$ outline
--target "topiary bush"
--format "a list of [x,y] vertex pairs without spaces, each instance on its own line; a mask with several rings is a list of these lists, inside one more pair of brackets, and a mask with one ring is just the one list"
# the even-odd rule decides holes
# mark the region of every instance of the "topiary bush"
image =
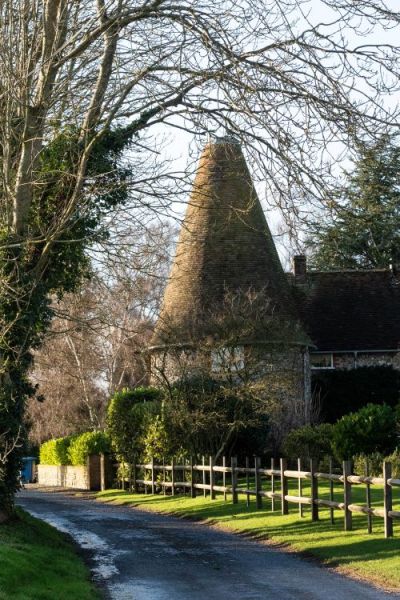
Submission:
[[386,405],[368,404],[357,412],[343,416],[333,427],[333,432],[332,447],[335,455],[338,460],[350,459],[359,454],[365,454],[369,455],[376,452],[387,454],[393,451],[396,445],[396,426],[395,411],[390,407]]
[[69,449],[70,445],[76,437],[74,435],[61,438],[53,439],[43,443],[40,447],[39,455],[40,459],[40,464],[53,465],[66,465],[70,464]]
[[287,435],[283,445],[284,454],[291,459],[300,458],[304,460],[308,460],[312,458],[321,461],[323,457],[332,455],[332,446],[331,446],[333,431],[333,426],[327,423],[323,423],[315,426],[307,425],[292,431]]
[[86,432],[76,437],[69,446],[68,453],[70,460],[70,464],[76,466],[81,465],[85,465],[89,455],[93,455],[97,454],[110,452],[111,448],[110,440],[108,435],[101,431],[89,431],[91,432]]

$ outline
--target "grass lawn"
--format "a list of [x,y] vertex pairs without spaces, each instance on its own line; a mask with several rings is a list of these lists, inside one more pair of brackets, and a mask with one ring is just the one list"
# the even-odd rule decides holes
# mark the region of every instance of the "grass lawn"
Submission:
[[20,509],[18,512],[20,519],[9,523],[0,525],[0,600],[70,600],[74,599],[85,600],[94,600],[102,598],[101,594],[94,586],[90,580],[89,570],[78,555],[73,545],[63,534],[44,522],[34,518]]
[[[98,494],[97,498],[102,501],[115,504],[136,506],[146,510],[172,514],[176,516],[204,521],[234,532],[248,535],[259,540],[267,540],[316,557],[326,565],[337,568],[342,572],[371,581],[390,589],[400,590],[400,520],[394,521],[394,537],[385,540],[383,530],[383,518],[373,517],[373,534],[367,535],[367,517],[363,515],[353,514],[353,531],[345,533],[343,529],[343,511],[335,511],[335,523],[331,525],[329,510],[320,508],[320,521],[311,523],[310,508],[304,506],[304,516],[300,518],[297,504],[289,504],[289,515],[283,516],[279,513],[280,505],[276,500],[276,510],[272,513],[270,500],[263,499],[263,509],[256,511],[254,498],[250,500],[250,506],[246,507],[246,498],[240,494],[238,504],[233,506],[229,494],[225,503],[220,493],[214,501],[202,495],[194,499],[180,495],[174,497],[159,495],[134,494],[118,490],[107,490]],[[353,503],[365,504],[365,486],[353,486]],[[383,506],[383,491],[378,488],[371,488],[372,502],[373,506]],[[400,510],[400,489],[394,491],[393,509]],[[320,483],[320,497],[329,497],[328,486]],[[336,485],[335,500],[343,501],[343,489]],[[297,481],[289,489],[289,494],[297,495]],[[309,488],[305,483],[303,495],[309,495]],[[263,489],[267,489],[267,485],[263,482]]]

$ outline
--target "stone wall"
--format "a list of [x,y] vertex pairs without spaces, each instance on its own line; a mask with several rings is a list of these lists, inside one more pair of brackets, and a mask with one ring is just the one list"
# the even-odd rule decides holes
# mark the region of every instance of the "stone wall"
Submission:
[[100,456],[90,456],[86,465],[82,466],[61,465],[38,465],[38,484],[49,487],[61,487],[85,490],[99,490],[101,485]]
[[39,485],[53,487],[63,487],[81,489],[86,490],[90,489],[89,475],[88,468],[85,466],[44,465],[38,464],[38,481]]

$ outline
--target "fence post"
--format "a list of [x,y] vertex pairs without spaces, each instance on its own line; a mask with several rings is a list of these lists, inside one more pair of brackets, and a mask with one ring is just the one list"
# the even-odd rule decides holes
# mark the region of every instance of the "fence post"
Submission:
[[134,457],[133,465],[131,465],[130,473],[131,477],[131,487],[133,482],[133,489],[134,493],[137,493],[138,491],[137,480],[137,474],[136,457]]
[[[132,474],[134,466],[133,467],[132,463],[129,463],[128,480],[128,491],[132,491],[132,486],[133,474]],[[125,478],[123,475],[122,484],[122,489],[126,490],[125,489]]]
[[206,497],[206,484],[205,465],[205,458],[203,454],[202,459],[202,468],[203,466],[202,473],[203,492],[203,496]]
[[100,453],[100,490],[103,491],[106,489],[106,483],[105,478],[106,480],[105,473],[105,457],[104,453]]
[[226,466],[226,458],[227,457],[223,456],[223,469],[224,467],[223,476],[223,483],[224,491],[223,493],[224,499],[225,502],[227,498],[226,487],[226,470],[225,472]]
[[393,537],[393,520],[389,513],[392,509],[392,487],[388,484],[388,480],[392,477],[392,467],[391,463],[384,461],[383,466],[384,490],[384,520],[385,538]]
[[237,457],[231,457],[231,475],[232,497],[232,503],[234,504],[238,503],[237,482],[237,474],[236,470],[237,466]]
[[213,500],[215,499],[214,484],[214,473],[213,469],[214,465],[214,461],[212,456],[210,456],[209,459],[209,465],[210,473],[209,477],[210,485],[210,499]]
[[175,461],[173,457],[171,460],[171,491],[172,489],[171,495],[174,496],[175,494]]
[[191,485],[190,489],[191,491],[191,498],[195,498],[196,496],[196,492],[194,484],[194,471],[193,466],[194,462],[193,460],[193,456],[191,456],[190,461],[190,481]]
[[351,503],[351,484],[348,480],[348,476],[351,476],[352,465],[351,461],[343,461],[343,474],[344,496],[344,527],[345,531],[352,531],[352,514],[348,507]]
[[281,515],[287,515],[289,511],[288,510],[288,503],[285,497],[288,493],[288,482],[285,476],[284,472],[287,468],[287,460],[281,457],[280,462],[280,467],[281,489]]
[[[330,479],[329,482],[329,498],[332,503],[334,500],[334,483],[332,479]],[[331,524],[334,524],[334,509],[332,506],[330,509],[330,520]],[[329,474],[332,475],[333,471],[333,464],[331,456],[329,459]]]
[[316,501],[318,498],[318,481],[315,475],[316,469],[316,462],[314,458],[310,460],[311,484],[311,503],[312,501],[311,507],[312,521],[319,521],[319,509],[318,505]]
[[[301,458],[298,458],[298,462],[297,460],[298,466],[299,475],[298,480],[298,493],[299,497],[302,497],[302,480],[300,476],[301,468],[302,467],[301,462]],[[300,500],[299,503],[299,516],[303,518],[303,505]]]
[[163,494],[165,497],[166,493],[166,476],[165,461],[165,457],[163,457]]
[[[249,457],[246,456],[245,462],[246,472],[246,489],[248,490],[250,485],[249,468],[250,470],[249,461]],[[250,505],[250,497],[249,493],[246,493],[246,507],[248,508]]]
[[260,475],[259,470],[261,467],[261,460],[259,457],[255,457],[255,480],[256,502],[256,508],[258,509],[262,508],[262,498],[260,494],[259,493],[261,490],[261,473]]
[[151,460],[151,487],[152,495],[156,494],[155,493],[155,489],[154,470],[154,458],[152,455]]
[[[275,492],[275,475],[273,474],[271,474],[271,491],[273,495]],[[274,511],[275,511],[275,500],[274,496],[272,496],[271,501],[271,510]],[[271,469],[272,471],[275,470],[275,459],[273,458],[271,458]]]
[[[369,510],[371,507],[371,494],[370,485],[368,482],[366,485],[366,503]],[[371,534],[372,532],[372,515],[368,513],[367,518],[367,523],[368,533]],[[369,461],[370,460],[366,459],[365,466],[365,477],[369,477],[370,474]]]

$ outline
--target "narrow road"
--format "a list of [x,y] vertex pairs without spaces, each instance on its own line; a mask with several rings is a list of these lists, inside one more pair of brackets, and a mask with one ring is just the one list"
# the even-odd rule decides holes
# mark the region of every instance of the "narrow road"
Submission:
[[379,600],[400,599],[400,594],[387,594],[368,585],[353,581],[295,556],[237,536],[187,521],[128,508],[116,507],[57,493],[47,493],[31,490],[18,494],[18,503],[32,514],[69,533],[82,547],[91,551],[92,570],[95,578],[104,583],[111,599],[119,600],[367,600]]

